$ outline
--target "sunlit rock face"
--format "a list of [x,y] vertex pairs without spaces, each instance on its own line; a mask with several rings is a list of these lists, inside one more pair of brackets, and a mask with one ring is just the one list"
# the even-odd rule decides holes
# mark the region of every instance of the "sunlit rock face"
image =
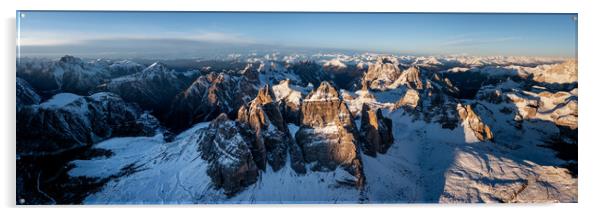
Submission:
[[576,88],[569,92],[561,91],[557,91],[553,93],[548,91],[542,91],[538,93],[526,91],[516,92],[512,92],[504,95],[507,100],[515,106],[518,112],[518,117],[522,120],[526,120],[531,119],[549,121],[559,126],[567,127],[573,130],[578,129],[578,103],[577,88]]
[[249,102],[257,93],[257,87],[258,83],[256,70],[255,72],[247,68],[242,71],[242,76],[236,76],[224,73],[217,73],[213,72],[199,77],[187,88],[176,96],[171,105],[169,113],[168,125],[177,128],[185,128],[193,124],[198,122],[211,120],[221,113],[226,113],[236,117],[236,111],[244,104]]
[[301,109],[301,125],[299,130],[295,136],[298,143],[302,148],[305,161],[312,164],[312,169],[328,171],[336,169],[338,166],[342,166],[356,178],[351,180],[357,187],[362,187],[364,180],[361,161],[358,147],[359,142],[355,126],[348,108],[346,104],[341,100],[336,89],[326,82],[322,82],[320,86],[305,97]]
[[546,67],[542,67],[544,70],[534,70],[532,74],[534,80],[538,82],[551,83],[558,83],[560,84],[577,82],[578,74],[577,60],[567,60],[565,62]]
[[17,114],[17,137],[19,141],[17,152],[21,154],[52,154],[92,144],[114,136],[144,136],[153,135],[159,126],[159,122],[153,117],[140,111],[134,106],[125,102],[117,95],[110,93],[103,92],[88,96],[81,96],[69,93],[61,93],[40,104],[22,107]]
[[424,84],[419,67],[415,66],[413,66],[409,68],[400,73],[400,74],[397,78],[394,83],[391,83],[388,87],[389,89],[393,89],[397,88],[401,86],[405,86],[412,89],[417,89],[419,90],[425,88]]
[[282,81],[278,84],[273,86],[273,90],[276,98],[274,99],[278,102],[282,112],[282,115],[285,120],[285,122],[290,123],[299,124],[299,117],[302,99],[307,90],[299,87],[291,85],[291,80],[287,79]]
[[398,108],[409,108],[414,109],[419,105],[420,101],[420,97],[419,92],[413,89],[408,89],[405,94],[400,100],[396,102],[395,106],[396,110]]
[[490,129],[489,126],[482,122],[480,117],[474,112],[470,105],[466,105],[458,104],[457,107],[458,114],[461,120],[465,126],[465,130],[468,130],[473,133],[478,140],[482,141],[486,141],[493,140],[493,134]]
[[305,173],[305,168],[303,161],[303,157],[299,146],[293,141],[287,126],[278,106],[274,100],[275,96],[270,87],[267,85],[260,89],[255,99],[248,104],[239,108],[237,120],[243,128],[249,131],[255,138],[251,145],[251,151],[253,152],[254,160],[259,168],[265,170],[266,168],[266,162],[271,166],[274,171],[280,170],[286,163],[287,153],[290,153],[291,165],[294,170],[299,173]]
[[401,71],[399,67],[399,63],[393,58],[379,57],[375,63],[369,66],[367,71],[362,80],[369,82],[369,86],[371,89],[382,90],[386,90],[388,86],[394,83],[398,78],[401,74]]
[[213,183],[217,188],[223,188],[226,195],[231,196],[245,187],[256,182],[259,175],[259,169],[254,162],[252,153],[246,141],[247,138],[239,132],[240,130],[235,121],[229,120],[226,114],[222,114],[215,118],[211,123],[205,132],[202,134],[198,144],[201,157],[209,163],[207,173],[210,176]]
[[380,109],[371,109],[368,105],[364,104],[361,114],[361,119],[360,134],[363,140],[363,149],[365,154],[372,156],[376,156],[376,153],[385,154],[393,142],[392,125],[391,119],[384,117]]

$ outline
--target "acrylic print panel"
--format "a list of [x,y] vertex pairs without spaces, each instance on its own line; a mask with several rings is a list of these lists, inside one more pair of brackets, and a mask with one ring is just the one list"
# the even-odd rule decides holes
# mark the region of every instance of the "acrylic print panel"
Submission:
[[17,204],[108,204],[309,203],[332,204],[338,203],[577,202],[577,157],[578,103],[576,14],[355,13],[199,12],[19,11],[17,15],[16,104]]

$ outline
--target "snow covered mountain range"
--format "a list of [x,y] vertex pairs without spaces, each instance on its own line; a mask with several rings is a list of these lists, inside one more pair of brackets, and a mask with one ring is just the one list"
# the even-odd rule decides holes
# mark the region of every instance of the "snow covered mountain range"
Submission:
[[577,163],[578,97],[577,61],[573,59],[533,57],[419,56],[398,56],[367,53],[354,55],[316,53],[312,55],[238,55],[224,60],[162,60],[151,63],[138,63],[132,59],[82,59],[71,56],[54,59],[22,58],[17,63],[17,204],[78,203],[92,204],[219,203],[390,203],[471,202],[577,202]]

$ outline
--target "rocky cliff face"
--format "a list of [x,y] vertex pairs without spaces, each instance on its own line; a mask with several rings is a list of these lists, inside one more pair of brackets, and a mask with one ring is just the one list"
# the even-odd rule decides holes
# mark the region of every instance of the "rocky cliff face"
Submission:
[[42,92],[47,92],[51,93],[58,91],[73,93],[82,95],[86,95],[91,91],[104,82],[104,80],[110,77],[110,73],[107,67],[89,62],[86,62],[79,58],[67,55],[62,57],[57,61],[53,61],[39,62],[35,61],[29,62],[27,61],[19,62],[17,66],[17,74],[22,78],[28,81],[36,89]]
[[299,76],[302,82],[301,84],[306,85],[310,83],[314,85],[328,79],[328,75],[323,71],[320,65],[313,61],[301,61],[292,65],[291,65],[290,69]]
[[423,78],[422,78],[420,69],[416,66],[413,66],[403,71],[396,79],[393,83],[389,84],[388,88],[390,89],[394,89],[399,87],[400,86],[405,86],[408,88],[414,89],[418,89],[419,90],[424,88]]
[[40,97],[31,86],[28,82],[18,77],[16,79],[16,101],[17,111],[22,107],[26,105],[31,105],[40,103],[41,99]]
[[381,109],[371,109],[368,105],[364,104],[361,114],[361,118],[360,135],[363,140],[363,152],[368,155],[375,157],[377,153],[385,154],[393,142],[392,125],[392,120],[383,116]]
[[257,79],[256,71],[244,70],[242,75],[232,75],[224,73],[217,73],[213,72],[199,77],[186,89],[175,97],[170,107],[168,124],[175,128],[185,128],[196,122],[211,120],[221,113],[226,113],[230,116],[236,116],[236,112],[238,108],[252,100],[257,93],[259,81]]
[[145,109],[154,111],[160,115],[166,112],[169,107],[165,105],[170,103],[176,94],[183,90],[191,82],[192,78],[183,73],[179,73],[166,67],[166,65],[157,62],[144,69],[142,72],[114,79],[98,89],[109,91],[118,94],[125,100],[129,102],[135,102]]
[[[64,56],[57,62],[55,70],[62,71],[57,74],[60,81],[61,90],[64,91],[83,95],[87,94],[99,85],[103,83],[104,79],[108,78],[110,75],[109,71],[104,67],[101,67],[95,64],[85,62],[78,58],[71,56]],[[58,75],[62,73],[62,76]]]
[[[401,91],[403,95],[393,105],[393,110],[403,109],[404,114],[412,115],[415,120],[421,119],[427,122],[435,122],[440,124],[442,128],[453,129],[458,126],[458,117],[456,107],[459,100],[448,95],[445,91],[449,88],[444,82],[440,82],[440,78],[435,74],[429,79],[425,73],[421,73],[419,67],[413,66],[403,72],[397,81],[390,86],[406,91]],[[432,77],[435,81],[431,80]]]
[[291,80],[283,80],[278,84],[273,86],[276,101],[279,103],[282,110],[282,114],[286,122],[289,123],[299,124],[299,116],[300,112],[301,104],[303,97],[306,93],[306,89],[301,88],[291,85]]
[[118,61],[113,63],[108,66],[108,68],[112,77],[116,77],[129,75],[138,73],[144,70],[145,68],[144,66],[138,63],[128,60],[121,60],[123,61]]
[[259,169],[254,162],[253,155],[251,151],[244,135],[240,133],[240,129],[235,122],[228,119],[227,115],[222,114],[213,120],[205,132],[201,134],[201,137],[198,144],[202,159],[207,160],[209,164],[207,171],[207,175],[209,175],[214,185],[218,188],[223,188],[226,195],[231,196],[245,187],[256,182],[259,175]]
[[103,92],[88,96],[83,96],[67,93],[58,94],[41,104],[22,107],[17,114],[17,137],[18,141],[17,150],[18,154],[52,154],[79,147],[92,144],[113,136],[144,136],[153,135],[159,127],[159,123],[156,119],[141,112],[134,106],[125,102],[115,94]]
[[457,109],[460,119],[465,125],[465,130],[469,130],[473,132],[476,138],[481,141],[489,141],[494,139],[493,134],[489,126],[482,122],[481,118],[475,113],[470,105],[466,105],[458,104]]
[[312,164],[312,170],[322,170],[326,171],[335,169],[339,166],[343,167],[355,177],[352,181],[358,188],[363,186],[364,178],[361,159],[359,155],[359,142],[356,129],[347,105],[341,100],[336,89],[326,82],[322,82],[320,86],[305,97],[301,109],[301,113],[300,128],[295,136],[298,143],[302,148],[305,161]]
[[[359,154],[359,137],[345,103],[341,101],[337,91],[325,81],[321,86],[307,96],[303,102],[301,114],[301,127],[295,135],[296,140],[292,138],[286,122],[275,99],[276,97],[271,88],[267,85],[259,90],[255,99],[240,107],[237,119],[233,121],[229,120],[226,114],[220,114],[210,125],[207,131],[203,133],[199,146],[202,157],[209,162],[210,166],[207,172],[211,177],[214,185],[225,190],[227,195],[233,195],[245,187],[256,182],[261,170],[265,170],[271,167],[275,172],[283,168],[289,157],[291,168],[298,174],[306,174],[305,165],[310,162],[312,171],[333,171],[340,167],[350,173],[345,179],[339,179],[341,184],[362,188],[364,183],[364,178],[361,161]],[[385,125],[381,115],[379,120]]]
[[256,163],[259,168],[265,170],[266,168],[266,160],[275,172],[279,170],[286,164],[287,152],[291,154],[291,165],[294,170],[299,173],[305,173],[305,168],[303,162],[303,157],[297,144],[293,141],[285,121],[275,100],[275,96],[270,87],[267,85],[259,90],[256,98],[247,105],[243,106],[239,109],[237,121],[242,124],[245,128],[251,131],[255,138],[251,148]]
[[399,63],[393,58],[379,57],[375,63],[369,66],[367,71],[362,80],[369,82],[370,89],[383,90],[388,89],[388,86],[394,83],[398,78],[401,74],[401,71],[399,67]]
[[420,97],[419,92],[413,89],[408,89],[405,94],[400,100],[395,103],[395,108],[397,109],[403,107],[414,109],[420,104]]
[[203,158],[209,162],[210,166],[207,173],[211,178],[214,185],[219,188],[223,188],[227,195],[233,195],[245,187],[256,182],[261,170],[266,171],[270,166],[273,171],[278,171],[284,167],[290,157],[290,166],[296,173],[301,174],[306,173],[302,150],[292,138],[278,106],[274,99],[275,97],[270,87],[266,85],[258,91],[257,97],[239,108],[236,121],[229,120],[226,114],[222,113],[211,122],[208,129],[201,136],[199,143],[199,149]]
[[16,67],[17,73],[17,77],[21,78],[25,80],[35,89],[40,93],[45,92],[51,92],[60,89],[60,79],[56,78],[59,74],[57,70],[55,74],[55,66],[56,62],[48,60],[43,60],[23,59],[18,61]]

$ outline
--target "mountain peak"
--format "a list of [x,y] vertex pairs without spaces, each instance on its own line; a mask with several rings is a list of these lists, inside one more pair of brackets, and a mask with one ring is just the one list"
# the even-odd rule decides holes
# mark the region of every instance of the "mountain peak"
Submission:
[[152,77],[167,73],[171,71],[165,64],[159,62],[155,62],[140,72],[145,76],[149,76]]
[[167,69],[167,66],[164,64],[160,62],[154,62],[154,63],[150,65],[146,68],[145,67],[144,71],[155,70],[163,70]]
[[340,100],[339,95],[337,91],[329,82],[325,81],[323,81],[318,88],[309,93],[307,97],[306,96],[305,101],[323,101]]
[[389,56],[379,56],[376,61],[377,64],[393,64],[397,65],[398,63],[397,59],[395,57]]
[[270,103],[274,101],[275,97],[273,92],[268,84],[267,84],[263,86],[265,87],[260,88],[256,97],[255,100],[261,104]]
[[363,80],[368,82],[371,89],[385,90],[391,84],[401,75],[401,71],[396,60],[391,59],[387,57],[379,57],[375,63],[368,66],[368,69],[363,78]]
[[347,65],[339,60],[335,58],[325,62],[323,66],[323,67],[328,68],[339,69],[343,69],[347,68]]
[[241,74],[249,80],[252,81],[257,81],[259,78],[259,72],[258,74],[257,70],[253,70],[253,64],[250,63],[249,62],[241,72]]
[[59,61],[59,62],[63,63],[74,64],[79,64],[83,62],[81,59],[73,56],[68,55],[64,55],[66,56],[61,57]]

